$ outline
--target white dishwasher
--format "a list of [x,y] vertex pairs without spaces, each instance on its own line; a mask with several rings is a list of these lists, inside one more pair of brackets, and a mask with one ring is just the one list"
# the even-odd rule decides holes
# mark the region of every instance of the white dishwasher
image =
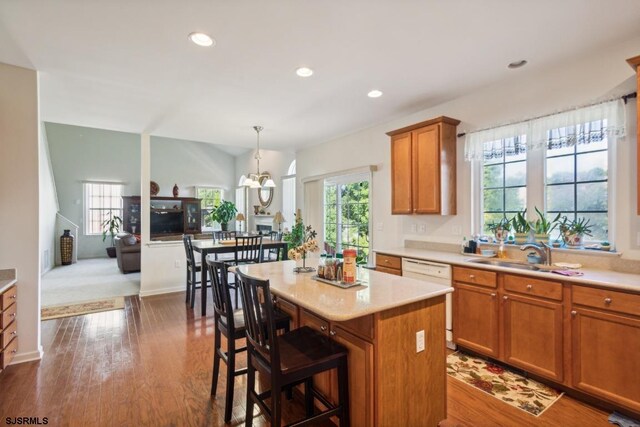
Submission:
[[[406,258],[402,258],[402,275],[406,277],[427,281],[432,283],[441,284],[450,287],[452,286],[452,271],[450,265],[442,264],[421,260]],[[446,295],[446,346],[452,349],[457,348],[453,342],[452,327],[452,296],[450,293]]]

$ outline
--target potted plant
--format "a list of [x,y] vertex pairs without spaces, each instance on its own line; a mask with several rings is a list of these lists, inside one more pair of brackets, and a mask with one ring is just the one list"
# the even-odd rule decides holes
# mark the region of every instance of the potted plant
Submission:
[[551,221],[547,220],[543,213],[535,206],[535,210],[539,218],[529,224],[534,233],[534,237],[536,242],[549,243],[550,234],[558,225],[558,221],[560,217],[560,213]]
[[501,242],[506,240],[509,233],[511,229],[511,221],[504,216],[500,221],[496,222],[491,222],[486,225],[487,229],[494,234],[495,240]]
[[530,233],[531,227],[530,223],[526,220],[526,208],[516,214],[511,220],[512,227],[514,232],[515,244],[523,244],[527,242]]
[[601,250],[605,251],[609,251],[611,250],[611,246],[609,242],[605,240],[601,244]]
[[295,224],[292,228],[291,231],[283,236],[283,240],[289,243],[288,258],[296,260],[302,260],[302,267],[294,267],[294,272],[298,273],[303,272],[311,272],[315,270],[313,267],[306,267],[306,261],[307,253],[317,251],[318,249],[316,238],[317,234],[315,230],[313,230],[312,226],[305,226],[301,217],[300,211],[299,209],[295,215]]
[[107,253],[110,258],[116,258],[115,240],[114,242],[115,237],[120,230],[123,222],[121,218],[117,215],[113,215],[112,211],[107,212],[107,218],[102,222],[103,234],[102,232],[103,239],[103,243],[106,239],[108,234],[110,235],[111,239],[111,246],[106,248]]
[[571,221],[565,216],[560,224],[559,222],[561,235],[566,246],[572,248],[579,248],[583,247],[584,241],[584,236],[592,236],[591,231],[590,220],[584,217]]
[[222,200],[220,204],[213,209],[210,215],[210,219],[214,222],[218,222],[221,226],[222,231],[228,231],[228,223],[235,218],[237,211],[235,204],[229,201]]

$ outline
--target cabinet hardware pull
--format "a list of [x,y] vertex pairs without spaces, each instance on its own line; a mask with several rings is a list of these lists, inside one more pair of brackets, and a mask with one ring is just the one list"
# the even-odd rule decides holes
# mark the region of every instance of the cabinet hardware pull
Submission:
[[323,332],[327,330],[327,327],[323,325],[319,328],[323,331]]
[[469,276],[470,279],[474,279],[475,277],[475,275],[471,274]]
[[14,331],[10,334],[12,335],[16,335],[17,333],[17,331]]
[[17,297],[17,295],[11,295],[10,298],[12,299],[16,299]]
[[573,310],[571,311],[571,315],[575,317],[577,315],[577,311]]
[[531,290],[533,287],[534,286],[530,284],[526,286],[527,290]]
[[385,263],[389,263],[389,260],[387,259],[384,260]]
[[506,296],[503,296],[504,301],[505,300],[508,300],[508,296],[504,295]]
[[272,302],[275,306],[277,303],[277,299],[275,297],[272,299]]
[[612,303],[612,299],[608,297],[604,299],[604,303],[607,304],[607,305]]
[[495,299],[496,295],[495,293],[491,293],[490,295],[493,299],[494,297]]
[[16,313],[11,313],[9,317],[13,318],[16,317]]
[[331,336],[335,336],[337,334],[336,331],[332,330],[331,329],[330,334]]
[[15,349],[10,352],[13,354],[17,353],[17,349]]

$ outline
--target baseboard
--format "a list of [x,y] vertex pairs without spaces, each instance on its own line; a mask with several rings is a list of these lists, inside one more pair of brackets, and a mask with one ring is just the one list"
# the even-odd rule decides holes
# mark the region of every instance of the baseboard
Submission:
[[139,296],[142,297],[172,293],[180,292],[184,292],[186,288],[185,289],[185,285],[182,285],[178,286],[164,288],[156,289],[145,291],[140,290]]
[[43,356],[43,351],[41,347],[39,350],[26,353],[17,353],[10,364],[11,365],[23,363],[33,361],[41,360]]

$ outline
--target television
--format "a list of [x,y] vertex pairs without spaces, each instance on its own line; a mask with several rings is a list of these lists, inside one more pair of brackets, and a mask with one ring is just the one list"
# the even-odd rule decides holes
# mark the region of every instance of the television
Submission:
[[183,218],[183,211],[175,212],[156,212],[152,211],[151,214],[150,228],[151,234],[182,234],[184,229]]

